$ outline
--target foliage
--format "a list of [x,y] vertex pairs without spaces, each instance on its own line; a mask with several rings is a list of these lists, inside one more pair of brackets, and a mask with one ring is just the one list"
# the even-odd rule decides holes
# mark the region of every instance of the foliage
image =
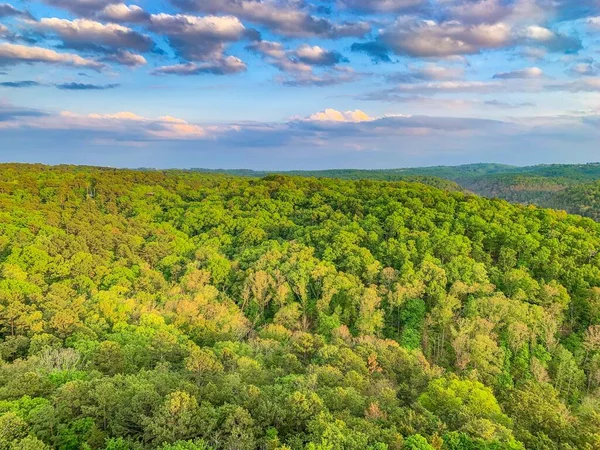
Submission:
[[115,450],[163,449],[241,450],[564,449],[592,449],[600,446],[600,224],[584,218],[409,182],[349,181],[270,175],[261,179],[187,171],[135,171],[80,167],[2,165],[0,177],[0,449]]

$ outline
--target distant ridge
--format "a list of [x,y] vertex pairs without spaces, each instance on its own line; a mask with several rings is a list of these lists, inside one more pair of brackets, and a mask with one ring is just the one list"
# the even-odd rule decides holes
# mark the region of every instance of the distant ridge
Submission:
[[353,180],[405,181],[418,182],[449,191],[467,191],[486,197],[503,199],[516,203],[529,204],[558,209],[600,220],[600,162],[594,162],[583,164],[546,164],[522,167],[493,163],[483,163],[454,166],[437,166],[418,168],[404,168],[372,170],[356,169],[340,169],[305,171],[256,171],[244,169],[230,170],[190,169],[195,172],[228,174],[236,176],[261,177],[271,174]]

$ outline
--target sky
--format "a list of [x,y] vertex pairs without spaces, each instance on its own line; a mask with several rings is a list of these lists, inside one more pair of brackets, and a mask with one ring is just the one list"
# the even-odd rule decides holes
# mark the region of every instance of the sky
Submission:
[[272,170],[344,168],[387,168],[491,162],[522,165],[600,161],[600,0],[131,0],[29,0],[0,2],[0,162],[64,163],[124,167],[187,168],[242,168]]

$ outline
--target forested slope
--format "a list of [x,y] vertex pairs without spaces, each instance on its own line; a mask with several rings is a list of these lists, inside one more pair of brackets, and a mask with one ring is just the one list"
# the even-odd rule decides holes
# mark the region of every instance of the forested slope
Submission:
[[[365,179],[387,181],[412,181],[430,185],[445,190],[468,191],[490,198],[499,198],[516,203],[537,205],[543,207],[565,210],[570,213],[578,214],[600,220],[600,205],[596,199],[600,197],[600,163],[568,165],[542,165],[527,167],[520,167],[497,164],[474,164],[458,166],[444,166],[417,168],[377,170],[334,170],[281,172],[286,175],[354,180]],[[243,176],[263,177],[269,173],[244,170],[230,170],[217,172]],[[201,168],[195,171],[208,172]]]
[[1,165],[0,176],[0,449],[228,449],[310,450],[463,449],[599,449],[600,440],[600,224],[581,217],[402,182],[346,181],[279,176],[258,179],[184,172],[149,172],[86,168]]

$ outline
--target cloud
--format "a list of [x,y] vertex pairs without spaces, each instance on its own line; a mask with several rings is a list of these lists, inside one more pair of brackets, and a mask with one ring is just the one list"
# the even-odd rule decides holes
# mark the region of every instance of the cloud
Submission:
[[231,16],[206,16],[202,17],[178,14],[172,15],[162,13],[150,16],[151,29],[156,32],[167,36],[169,42],[182,58],[191,61],[213,61],[217,64],[225,59],[223,53],[228,44],[244,39],[247,35],[247,29],[237,17]]
[[412,12],[423,8],[429,3],[425,0],[340,0],[340,5],[345,8],[361,13],[403,13]]
[[496,100],[487,100],[483,102],[484,105],[489,106],[496,108],[514,109],[526,107],[532,107],[536,105],[530,102],[513,103]]
[[55,84],[44,84],[36,81],[28,80],[21,81],[16,81],[0,82],[0,87],[13,88],[25,88],[46,86],[55,87],[62,90],[80,91],[89,90],[105,90],[117,88],[121,84],[114,84],[100,85],[79,83],[75,82]]
[[466,135],[484,135],[493,131],[516,132],[518,126],[506,122],[482,119],[458,118],[411,115],[390,115],[379,117],[373,117],[361,111],[343,113],[334,109],[315,114],[304,120],[290,122],[287,126],[287,132],[293,135],[297,132],[304,134],[304,138],[308,141],[319,137],[332,146],[331,142],[359,143],[368,141],[375,142],[385,139],[394,140],[408,136],[444,136],[448,137]]
[[103,61],[114,62],[125,66],[134,67],[145,65],[147,64],[147,60],[141,55],[135,54],[131,52],[124,50],[119,50],[115,53],[104,56]]
[[392,82],[406,83],[409,82],[430,81],[459,80],[464,76],[464,69],[461,67],[447,67],[438,65],[433,63],[429,63],[422,66],[410,66],[409,71],[393,74],[388,76],[387,79]]
[[71,82],[72,83],[65,83],[56,85],[57,88],[63,90],[79,91],[96,90],[105,90],[112,89],[116,88],[120,86],[120,84],[116,84],[100,85]]
[[420,98],[424,95],[442,95],[459,93],[480,94],[486,94],[493,93],[508,89],[501,81],[458,81],[435,81],[419,83],[411,82],[407,82],[398,84],[392,88],[380,90],[362,95],[358,97],[360,100],[393,102],[404,102],[415,97]]
[[547,85],[545,90],[556,91],[560,91],[576,93],[581,92],[600,92],[600,78],[595,77],[593,78],[586,78],[579,80],[569,82],[565,82]]
[[41,111],[32,109],[15,106],[0,100],[0,123],[5,122],[9,122],[18,120],[22,118],[37,118],[46,116],[47,114]]
[[591,17],[587,19],[587,23],[589,27],[595,30],[600,30],[600,16],[596,16],[598,17]]
[[118,141],[133,141],[144,142],[156,140],[188,140],[207,139],[213,129],[191,124],[182,119],[166,116],[156,119],[144,117],[132,112],[120,112],[112,114],[91,114],[83,115],[66,111],[59,114],[49,114],[36,111],[20,110],[13,107],[4,108],[0,103],[0,122],[13,122],[4,124],[4,128],[12,128],[50,130],[64,130],[71,134],[75,134],[83,131],[88,139],[101,137]]
[[389,55],[390,51],[384,44],[374,41],[369,42],[359,43],[353,43],[351,46],[351,52],[364,53],[369,55],[374,63],[383,62],[387,63],[391,63],[392,61]]
[[153,47],[153,42],[151,38],[127,27],[121,25],[109,23],[105,24],[92,20],[86,19],[79,19],[71,20],[55,18],[44,18],[37,22],[30,23],[34,29],[43,32],[48,32],[56,35],[62,40],[65,47],[76,49],[86,49],[108,51],[126,49],[133,49],[139,51],[148,51]]
[[186,11],[210,14],[229,14],[244,20],[265,26],[275,33],[292,37],[299,37],[320,36],[334,39],[348,37],[363,37],[371,30],[367,22],[352,22],[334,23],[325,18],[312,15],[304,8],[302,3],[292,0],[171,0],[174,4]]
[[102,19],[107,21],[119,23],[144,23],[148,22],[150,18],[150,14],[145,11],[140,7],[136,5],[127,5],[123,3],[108,4],[97,16]]
[[438,21],[411,16],[401,16],[391,25],[382,28],[374,41],[363,43],[355,43],[351,46],[352,51],[367,53],[376,61],[390,62],[389,54],[417,58],[435,58],[439,59],[478,54],[484,51],[495,50],[519,46],[537,47],[551,52],[576,53],[583,48],[582,41],[577,37],[554,31],[540,25],[516,26],[509,22],[464,22],[457,20]]
[[433,57],[442,58],[457,55],[475,54],[488,49],[496,49],[504,47],[510,44],[512,40],[511,29],[508,25],[501,23],[492,24],[466,25],[456,22],[449,22],[439,23],[431,21],[416,21],[411,18],[399,18],[394,25],[382,31],[380,38],[381,42],[396,54],[417,57]]
[[[570,154],[584,159],[597,153],[597,144],[600,134],[599,115],[526,117],[512,120],[494,120],[465,117],[441,117],[422,115],[399,115],[375,116],[359,110],[345,112],[333,109],[318,112],[302,119],[297,118],[284,122],[241,122],[214,126],[193,123],[166,115],[158,118],[149,118],[133,112],[82,114],[69,113],[50,114],[0,103],[0,144],[17,143],[26,149],[21,155],[21,159],[67,162],[78,161],[97,164],[138,166],[142,158],[147,166],[162,167],[210,165],[231,167],[240,163],[263,169],[308,168],[318,159],[322,166],[374,168],[378,167],[463,163],[479,160],[483,148],[488,159],[521,164],[529,164],[539,159],[538,147],[542,149],[548,163],[561,154],[561,149],[569,144]],[[523,141],[528,143],[529,152],[523,152]],[[88,152],[79,151],[84,143]]]
[[542,5],[552,9],[558,20],[573,20],[587,17],[597,15],[600,13],[600,4],[598,4],[597,0],[579,0],[575,1],[571,0],[539,0]]
[[310,46],[306,44],[303,44],[295,50],[294,55],[299,61],[307,64],[321,66],[332,66],[342,62],[348,62],[348,60],[342,56],[339,52],[326,50],[318,46]]
[[600,65],[595,62],[583,62],[575,64],[570,70],[570,73],[577,76],[595,76],[600,74]]
[[530,79],[543,78],[544,74],[543,70],[537,67],[531,67],[507,72],[496,73],[493,78],[496,79]]
[[304,44],[293,50],[288,50],[280,43],[268,41],[257,41],[249,45],[247,49],[257,54],[286,75],[282,77],[275,77],[278,82],[287,86],[329,86],[354,81],[358,76],[351,68],[338,66],[337,63],[346,61],[340,53],[328,51],[318,46],[311,46]]
[[59,53],[53,50],[37,47],[32,47],[7,43],[0,43],[0,65],[4,65],[22,63],[43,63],[79,67],[85,67],[99,71],[106,67],[104,64],[94,60],[85,58],[75,54],[67,53]]
[[327,110],[310,115],[306,120],[313,121],[338,122],[350,122],[355,123],[374,120],[374,119],[364,112],[360,110],[341,112],[337,110],[333,109],[325,109]]
[[27,11],[23,11],[16,8],[12,5],[8,3],[0,3],[0,17],[9,17],[11,16],[33,18],[32,17],[31,13]]
[[359,100],[394,102],[404,102],[418,100],[422,102],[432,100],[424,96],[444,96],[458,93],[479,94],[496,94],[501,92],[524,93],[561,92],[600,92],[600,77],[589,77],[574,81],[562,81],[546,80],[535,71],[516,71],[500,74],[492,81],[453,81],[410,83],[401,83],[392,88],[376,91],[358,96]]
[[547,56],[548,52],[546,48],[526,46],[520,50],[519,55],[526,59],[538,61],[543,60]]
[[85,16],[90,16],[111,4],[118,3],[118,1],[112,0],[41,0],[48,4],[60,8],[65,9],[78,15]]
[[275,80],[285,86],[294,87],[311,87],[309,86],[324,87],[353,82],[362,77],[351,68],[346,67],[336,67],[329,71],[321,73],[302,73],[294,74],[289,77],[276,77]]
[[301,61],[295,58],[295,52],[287,50],[281,43],[268,41],[259,41],[251,44],[246,48],[262,57],[268,62],[283,72],[294,74],[306,73],[308,74],[312,73],[312,65]]
[[112,114],[89,114],[85,115],[68,112],[49,114],[9,107],[4,109],[0,106],[0,121],[4,121],[3,128],[54,131],[63,130],[74,135],[81,134],[87,140],[102,138],[107,140],[145,143],[161,140],[175,141],[186,140],[209,140],[225,146],[236,145],[251,147],[285,144],[292,141],[312,144],[322,139],[338,142],[345,140],[376,140],[383,137],[420,136],[435,134],[460,135],[466,132],[473,134],[484,134],[495,128],[509,128],[514,125],[492,120],[397,115],[378,117],[373,117],[361,110],[343,112],[331,109],[313,114],[303,119],[295,119],[282,123],[270,123],[248,122],[211,126],[190,123],[182,119],[166,116],[156,119],[148,118],[132,112],[120,112]]
[[151,72],[154,75],[182,75],[186,76],[207,74],[218,75],[229,75],[241,73],[247,70],[246,64],[239,58],[232,56],[228,56],[209,62],[197,64],[198,63],[190,63],[159,67]]
[[1,87],[18,88],[25,88],[41,86],[39,85],[41,84],[35,81],[27,80],[23,80],[25,81],[2,82],[0,84]]
[[455,92],[483,92],[483,93],[498,89],[502,86],[500,83],[483,81],[437,81],[418,84],[414,84],[410,83],[397,85],[394,89],[400,92],[424,92],[433,93],[444,92],[448,93]]
[[582,42],[579,38],[556,32],[544,27],[537,25],[531,25],[522,30],[517,34],[521,42],[531,45],[540,45],[552,52],[575,53],[583,48]]
[[530,19],[534,16],[543,14],[534,1],[528,0],[449,0],[442,3],[441,7],[445,6],[444,15],[449,20],[454,20],[466,24],[492,24],[502,22],[514,22],[520,19]]

